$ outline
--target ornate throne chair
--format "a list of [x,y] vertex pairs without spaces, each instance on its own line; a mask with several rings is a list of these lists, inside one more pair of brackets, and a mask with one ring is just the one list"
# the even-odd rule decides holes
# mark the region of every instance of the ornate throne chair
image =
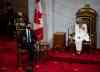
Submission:
[[[84,41],[83,42],[83,46],[82,44],[83,50],[83,51],[87,52],[87,51],[91,52],[95,52],[96,48],[96,18],[97,14],[95,10],[91,8],[89,4],[86,4],[83,8],[79,9],[77,13],[76,14],[76,18],[78,18],[82,21],[79,21],[79,25],[80,24],[82,24],[80,22],[85,22],[83,23],[87,24],[88,33],[91,40],[91,41],[88,42]],[[69,39],[68,44],[69,46],[74,52],[75,48],[75,42],[74,41],[76,40],[73,39],[74,33],[73,34],[69,34],[69,38],[68,41]]]

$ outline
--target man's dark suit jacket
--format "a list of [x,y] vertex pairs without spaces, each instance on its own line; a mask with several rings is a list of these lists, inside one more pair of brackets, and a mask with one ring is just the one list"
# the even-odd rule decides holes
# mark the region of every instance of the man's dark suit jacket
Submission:
[[29,43],[33,45],[34,47],[34,43],[35,44],[37,39],[34,31],[32,30],[30,30],[30,32],[31,42],[28,40],[27,42],[27,37],[26,30],[27,29],[23,30],[21,34],[22,34],[22,40],[25,47],[26,44],[30,44]]

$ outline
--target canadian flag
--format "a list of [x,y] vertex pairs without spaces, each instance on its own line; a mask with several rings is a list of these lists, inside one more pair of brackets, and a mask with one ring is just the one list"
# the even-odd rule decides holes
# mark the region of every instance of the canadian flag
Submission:
[[34,20],[34,28],[36,36],[38,40],[43,40],[43,15],[42,11],[41,4],[40,0],[35,0],[35,7]]

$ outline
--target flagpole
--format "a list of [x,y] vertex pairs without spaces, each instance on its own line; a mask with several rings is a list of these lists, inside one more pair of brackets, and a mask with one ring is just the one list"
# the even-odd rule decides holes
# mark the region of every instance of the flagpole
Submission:
[[68,47],[69,45],[69,26],[68,29],[68,42],[67,40],[68,43]]
[[65,23],[65,25],[66,37],[67,38],[66,41],[67,46],[68,46],[69,36],[69,24],[68,27]]

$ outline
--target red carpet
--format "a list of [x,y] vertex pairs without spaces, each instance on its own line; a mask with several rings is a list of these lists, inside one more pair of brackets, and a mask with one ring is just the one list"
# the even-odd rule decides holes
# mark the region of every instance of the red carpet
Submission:
[[94,54],[83,54],[79,56],[75,55],[74,57],[71,53],[60,51],[54,51],[52,50],[48,52],[49,57],[48,61],[41,63],[35,66],[35,72],[100,72],[100,52],[98,52]]
[[[48,52],[49,58],[44,61],[42,61],[35,65],[34,69],[35,71],[33,72],[100,72],[100,52],[98,52],[95,54],[83,54],[79,56],[72,56],[72,54],[67,52],[57,51],[50,51]],[[17,54],[16,56],[16,40],[14,40],[10,41],[10,40],[6,38],[2,38],[1,40],[0,38],[0,72],[16,72]],[[22,68],[26,68],[27,66],[28,57],[27,54],[28,53],[24,54],[23,59],[24,63],[23,61],[24,65],[23,65],[24,67]],[[22,70],[22,71],[19,72],[26,72]]]
[[36,69],[36,72],[100,72],[100,68],[99,65],[96,65],[92,64],[94,65],[90,64],[81,64],[73,63],[71,64],[63,62],[55,61],[49,61],[46,63],[40,64],[36,67],[35,71]]
[[16,41],[14,40],[10,40],[7,38],[0,38],[0,72],[15,72],[16,70],[17,54],[16,56]]
[[94,64],[92,63],[96,64],[100,64],[100,52],[97,52],[93,54],[92,53],[88,54],[85,53],[80,55],[72,55],[72,53],[64,51],[56,51],[52,50],[48,52],[48,54],[50,58],[50,59],[55,60],[68,62],[79,63],[88,63],[92,64],[90,63]]

